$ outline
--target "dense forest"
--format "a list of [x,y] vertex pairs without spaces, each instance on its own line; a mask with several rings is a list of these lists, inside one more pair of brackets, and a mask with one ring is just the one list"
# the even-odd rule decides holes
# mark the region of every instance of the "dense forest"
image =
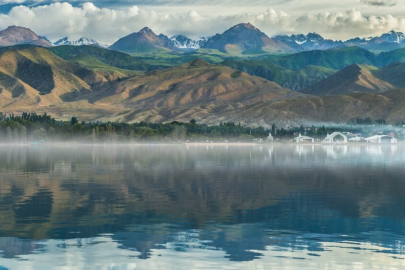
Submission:
[[51,142],[62,141],[78,141],[92,143],[137,142],[162,142],[166,143],[191,142],[204,142],[208,141],[221,142],[243,142],[266,141],[270,133],[275,140],[284,141],[290,140],[300,134],[311,136],[317,139],[323,139],[327,134],[335,131],[350,132],[356,134],[370,135],[378,131],[383,133],[394,132],[395,137],[402,139],[404,133],[398,132],[404,128],[383,125],[385,121],[372,122],[368,119],[364,120],[358,119],[346,125],[334,126],[279,128],[273,124],[269,130],[262,127],[250,127],[244,126],[239,123],[221,123],[215,127],[197,123],[194,119],[186,123],[174,121],[169,123],[152,123],[142,122],[133,124],[116,122],[84,122],[73,116],[70,121],[58,121],[46,114],[24,113],[20,115],[5,115],[0,112],[0,143],[23,143],[43,141]]

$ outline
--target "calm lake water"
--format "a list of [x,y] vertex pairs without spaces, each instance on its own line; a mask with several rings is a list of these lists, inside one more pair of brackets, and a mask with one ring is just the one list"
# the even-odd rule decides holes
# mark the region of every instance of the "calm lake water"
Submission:
[[405,146],[342,146],[215,146],[150,146],[94,147],[90,146],[64,147],[0,147],[0,269],[240,269],[405,269]]

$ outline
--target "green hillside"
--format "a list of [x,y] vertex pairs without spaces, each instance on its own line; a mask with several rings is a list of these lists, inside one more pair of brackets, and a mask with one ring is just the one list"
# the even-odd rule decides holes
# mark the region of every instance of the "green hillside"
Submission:
[[255,60],[227,60],[221,63],[221,64],[247,73],[251,75],[258,76],[274,82],[284,87],[295,91],[299,91],[320,81],[335,73],[337,70],[315,66],[309,66],[297,71],[292,71],[270,62],[259,61]]
[[102,62],[105,66],[109,66],[121,69],[129,70],[142,71],[147,71],[152,68],[146,63],[128,54],[116,51],[94,46],[71,46],[67,45],[65,46],[60,46],[56,47],[48,48],[53,53],[66,60],[80,63],[81,65],[90,66],[100,66]]
[[309,66],[320,66],[338,70],[342,69],[353,64],[366,64],[379,66],[379,57],[372,53],[364,49],[357,47],[347,47],[349,48],[327,50],[323,51],[320,50],[308,51],[285,56],[273,58],[268,58],[268,60],[281,66],[288,69],[297,71]]

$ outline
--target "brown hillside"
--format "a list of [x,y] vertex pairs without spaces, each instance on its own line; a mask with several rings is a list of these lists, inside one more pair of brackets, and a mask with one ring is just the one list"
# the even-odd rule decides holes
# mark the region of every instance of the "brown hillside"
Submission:
[[373,75],[374,75],[380,79],[385,81],[389,83],[397,88],[404,88],[405,86],[405,63],[399,62],[397,63],[396,63],[380,69],[372,71]]
[[10,105],[14,107],[34,105],[37,106],[45,106],[75,99],[78,93],[92,91],[92,86],[102,84],[106,79],[100,75],[94,72],[70,63],[56,56],[44,48],[26,46],[24,47],[14,47],[0,51],[0,85],[3,98],[1,102],[2,106]]
[[374,73],[378,71],[378,69],[371,66],[354,64],[343,69],[335,74],[316,84],[303,90],[302,93],[319,96],[336,95],[340,95],[352,93],[366,92],[373,93],[379,93],[396,88],[392,84],[377,77]]
[[159,108],[163,107],[167,108],[180,106],[210,103],[222,103],[226,104],[236,102],[247,104],[259,101],[266,101],[281,98],[287,95],[297,96],[298,94],[284,88],[274,83],[258,77],[254,77],[227,67],[216,65],[212,65],[202,60],[196,60],[190,63],[177,67],[165,70],[150,72],[143,76],[135,77],[117,83],[114,87],[108,86],[94,95],[89,99],[98,104],[123,104],[128,107],[133,107],[146,109]]
[[22,27],[16,26],[9,26],[7,29],[0,31],[0,46],[11,46],[21,44],[28,44],[46,47],[49,47],[53,45],[48,41],[47,40],[40,37],[32,31],[30,29]]

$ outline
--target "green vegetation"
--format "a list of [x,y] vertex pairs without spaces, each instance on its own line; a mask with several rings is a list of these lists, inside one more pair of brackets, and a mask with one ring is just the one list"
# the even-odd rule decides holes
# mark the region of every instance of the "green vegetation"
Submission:
[[326,135],[337,131],[370,136],[377,133],[394,133],[395,137],[403,139],[404,134],[399,131],[401,124],[397,127],[387,126],[384,118],[373,122],[370,118],[362,119],[354,119],[346,125],[338,125],[318,127],[314,126],[308,127],[279,128],[273,124],[271,130],[260,127],[252,128],[233,123],[222,123],[216,126],[210,126],[203,124],[198,124],[195,120],[185,123],[175,121],[168,123],[152,123],[142,122],[133,124],[113,122],[104,123],[100,122],[89,123],[81,122],[76,117],[72,117],[70,121],[57,121],[47,114],[39,115],[32,113],[24,113],[18,116],[12,114],[7,116],[0,113],[0,143],[22,143],[42,141],[54,142],[67,141],[77,141],[91,143],[147,142],[174,143],[190,141],[188,142],[242,142],[265,141],[270,133],[278,141],[288,141],[301,134],[309,136],[322,140]]
[[254,138],[261,138],[265,139],[270,132],[261,127],[256,128],[246,127],[233,123],[222,123],[217,126],[210,126],[198,124],[193,119],[188,123],[175,122],[167,123],[148,123],[144,122],[132,124],[111,122],[105,123],[100,122],[92,123],[79,122],[76,117],[72,117],[71,121],[58,121],[46,114],[40,115],[33,113],[24,113],[18,116],[12,114],[7,116],[0,113],[0,136],[3,143],[24,143],[32,141],[78,141],[98,143],[131,142],[145,142],[149,141],[160,142],[178,142],[191,141],[195,142],[200,141],[241,141],[252,142]]
[[319,50],[302,52],[280,57],[274,57],[266,58],[270,61],[290,70],[300,70],[309,66],[320,66],[337,70],[339,70],[353,64],[365,64],[379,66],[379,57],[372,53],[364,49],[357,47],[347,47],[349,48],[327,50],[323,51]]
[[300,70],[309,66],[317,66],[324,67],[336,70],[340,70],[353,64],[357,64],[361,65],[364,64],[379,67],[384,67],[399,62],[405,62],[405,48],[395,50],[388,52],[384,52],[376,54],[360,47],[345,47],[347,48],[342,48],[326,50],[320,50],[308,51],[287,55],[280,56],[270,55],[263,57],[262,59],[276,64],[287,69],[293,70],[295,71]]
[[48,48],[51,52],[64,59],[73,62],[77,63],[83,66],[91,69],[114,70],[121,72],[125,70],[138,71],[146,71],[156,69],[146,63],[128,54],[116,51],[94,46],[72,46],[67,45],[61,46]]
[[253,60],[227,60],[221,63],[223,65],[242,71],[251,75],[261,77],[274,82],[284,87],[295,91],[299,91],[320,81],[334,74],[337,70],[316,66],[309,66],[297,71],[293,71],[282,67],[276,64],[269,62]]

